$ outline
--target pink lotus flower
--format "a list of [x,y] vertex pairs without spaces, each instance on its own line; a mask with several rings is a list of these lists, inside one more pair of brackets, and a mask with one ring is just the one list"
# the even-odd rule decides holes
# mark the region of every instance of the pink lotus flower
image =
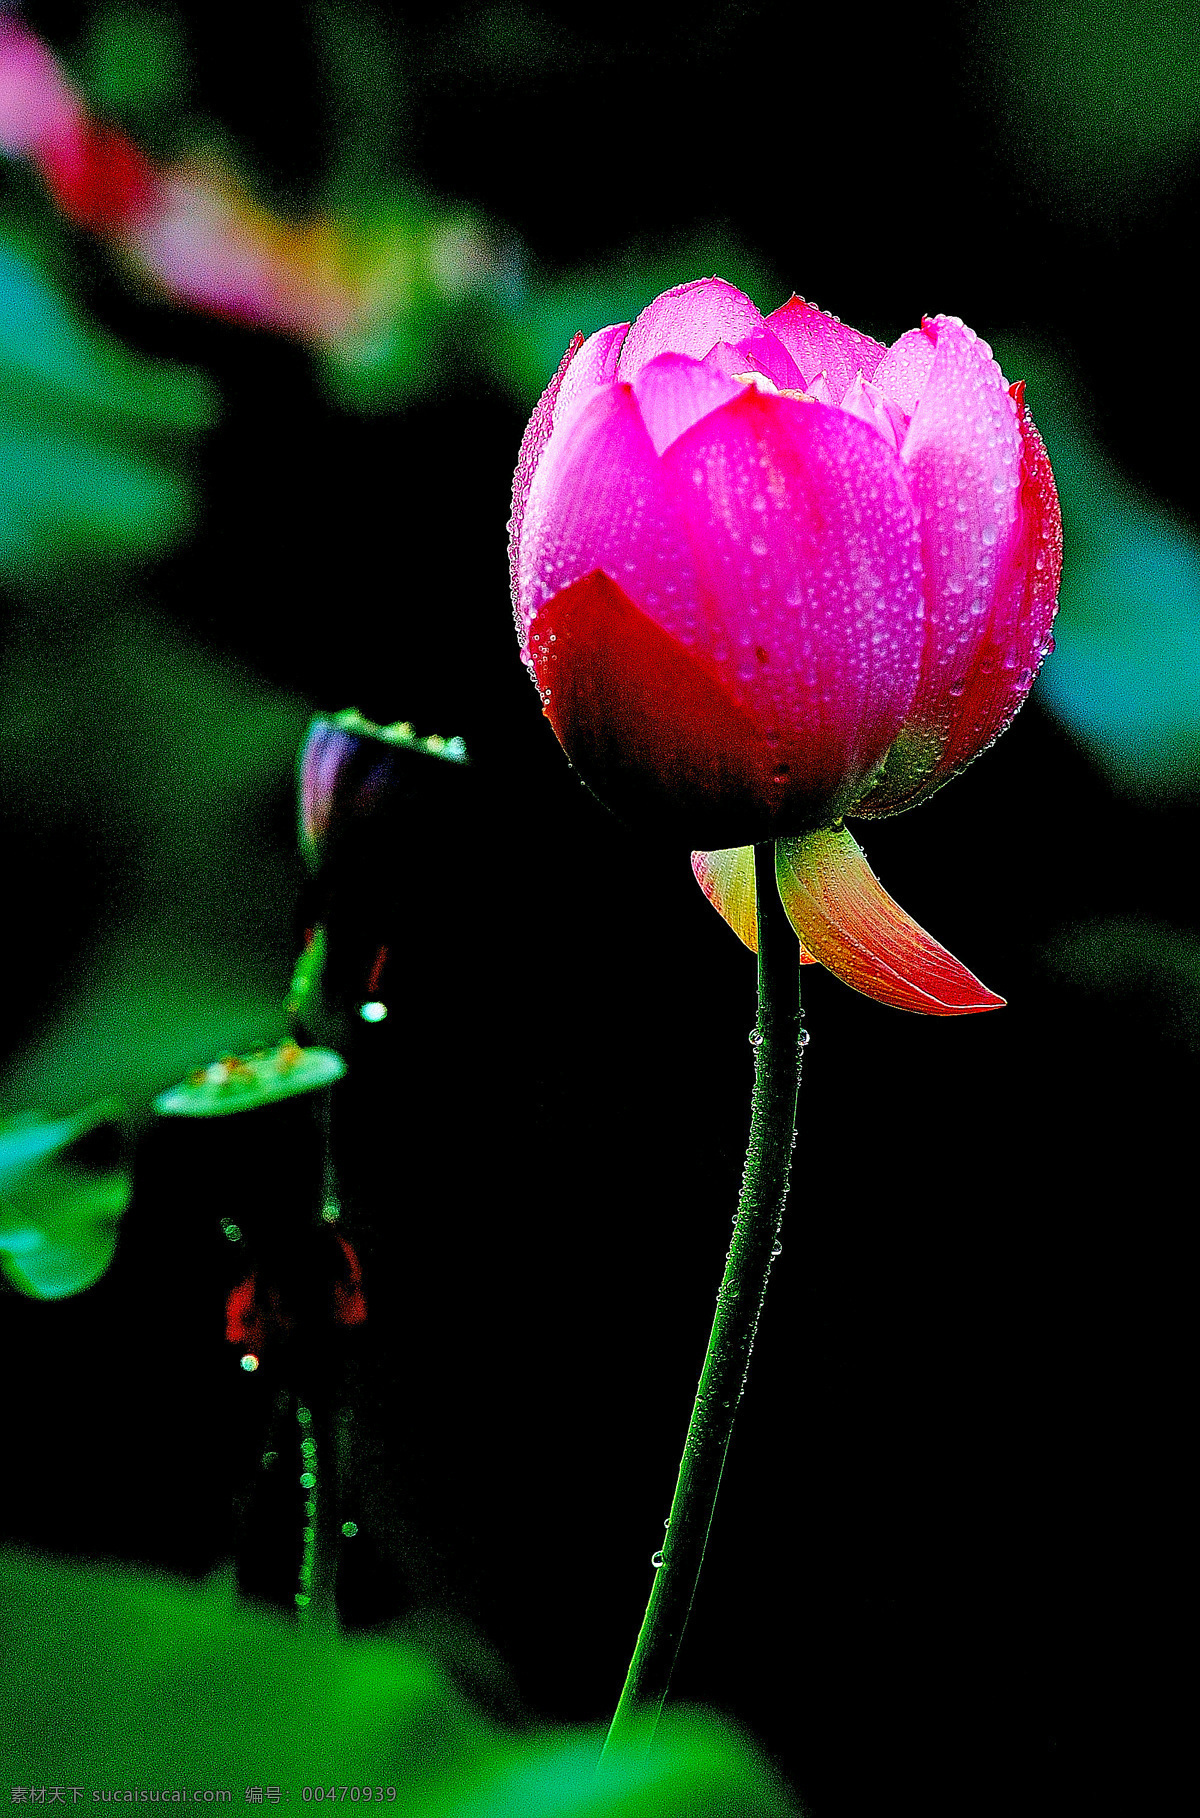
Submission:
[[518,634],[553,729],[583,778],[616,813],[653,821],[697,847],[692,864],[705,892],[750,946],[756,941],[751,843],[775,838],[780,892],[807,954],[865,993],[909,1008],[953,1014],[1001,1003],[901,911],[879,886],[840,817],[886,815],[914,805],[957,772],[1009,725],[1048,649],[1061,565],[1061,523],[1049,463],[1018,386],[1009,387],[986,344],[954,317],[929,319],[887,349],[796,297],[765,318],[743,293],[716,277],[663,294],[635,320],[574,340],[527,426],[514,483],[510,560]]

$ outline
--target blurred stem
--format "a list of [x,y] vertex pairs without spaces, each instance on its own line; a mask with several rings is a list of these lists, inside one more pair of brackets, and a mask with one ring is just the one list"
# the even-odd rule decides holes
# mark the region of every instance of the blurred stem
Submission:
[[756,1069],[750,1132],[741,1193],[708,1347],[689,1426],[661,1556],[643,1623],[604,1749],[649,1748],[667,1692],[700,1573],[724,1463],[780,1231],[789,1178],[800,1071],[799,943],[783,909],[776,884],[773,842],[755,846],[758,943],[758,1015],[755,1035]]

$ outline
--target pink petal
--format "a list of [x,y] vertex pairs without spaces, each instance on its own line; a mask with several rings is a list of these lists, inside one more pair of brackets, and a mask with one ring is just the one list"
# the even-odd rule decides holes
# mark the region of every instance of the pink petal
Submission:
[[78,141],[86,118],[83,104],[53,54],[23,23],[5,14],[0,14],[0,150],[11,156],[37,155]]
[[884,352],[882,345],[794,295],[790,300],[766,318],[766,325],[782,343],[803,375],[808,389],[819,373],[825,372],[830,401],[839,404],[854,375],[860,370],[866,378],[872,378]]
[[805,390],[804,376],[784,344],[765,325],[738,344],[736,351],[742,362],[739,371],[753,370],[762,372],[781,390]]
[[840,408],[870,424],[897,453],[901,449],[908,427],[908,417],[878,386],[856,374],[841,401]]
[[659,833],[699,847],[727,848],[768,821],[773,757],[754,719],[732,698],[721,675],[639,609],[606,573],[596,570],[554,594],[534,619],[528,651],[546,716],[583,779],[614,812],[636,821],[651,819]]
[[1021,477],[1021,433],[1006,384],[988,346],[954,319],[938,318],[936,354],[901,451],[912,494],[920,513],[926,608],[926,642],[920,684],[906,728],[940,764],[960,715],[968,678],[979,659],[997,609],[1002,612],[1000,577],[1017,525]]
[[885,353],[874,374],[875,383],[908,417],[912,416],[928,381],[935,359],[937,336],[933,325],[926,320],[920,328],[906,332]]
[[[690,855],[693,872],[707,899],[751,951],[757,953],[757,905],[753,846],[745,846],[711,851],[695,851]],[[801,965],[817,963],[801,944]]]
[[919,543],[901,463],[872,429],[834,408],[764,394],[747,385],[738,397],[694,425],[669,447],[662,460],[694,551],[698,591],[704,610],[693,629],[693,640],[776,748],[777,825],[793,831],[823,812],[826,822],[851,803],[899,729],[913,697],[922,647]]
[[715,277],[691,282],[660,295],[635,319],[620,353],[619,376],[630,381],[642,366],[662,352],[671,351],[702,359],[719,340],[734,343],[754,334],[762,324],[762,315],[750,299],[726,281]]
[[687,642],[688,626],[697,616],[693,560],[685,530],[630,385],[621,383],[596,391],[561,432],[553,435],[537,468],[526,505],[520,546],[518,630],[523,642],[539,609],[558,592],[599,569],[616,582],[627,598],[665,630]]
[[702,362],[680,354],[667,353],[659,355],[640,369],[633,383],[640,410],[656,450],[660,454],[681,434],[703,416],[740,394],[744,386],[711,365],[712,356]]
[[776,871],[781,897],[794,930],[819,961],[846,984],[869,997],[898,1008],[934,1015],[968,1014],[999,1007],[1004,1003],[933,939],[887,895],[868,866],[859,847],[847,830],[832,828],[797,839],[776,842]]
[[556,431],[562,429],[599,387],[615,380],[618,357],[630,324],[626,323],[603,328],[585,340],[563,377],[553,408],[553,426]]
[[1056,489],[1044,445],[1023,401],[1023,387],[1012,387],[1023,445],[1017,522],[1002,564],[991,616],[951,722],[934,781],[939,783],[961,768],[1008,726],[1024,699],[1053,641],[1049,631],[1056,613],[1062,562],[1062,528]]
[[522,641],[524,634],[518,600],[518,582],[522,526],[532,481],[542,454],[549,440],[553,425],[553,410],[557,395],[571,363],[584,345],[583,335],[578,332],[569,345],[533,412],[524,432],[513,482],[511,513],[508,525],[509,537],[510,591]]

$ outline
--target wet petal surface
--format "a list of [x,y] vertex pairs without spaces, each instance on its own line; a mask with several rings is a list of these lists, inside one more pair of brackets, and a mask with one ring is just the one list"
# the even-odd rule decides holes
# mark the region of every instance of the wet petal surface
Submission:
[[858,371],[868,380],[872,377],[885,351],[882,345],[797,296],[793,297],[766,318],[766,326],[783,344],[803,376],[806,390],[823,372],[829,401],[838,404]]
[[750,299],[726,281],[715,277],[695,281],[671,290],[658,297],[635,319],[621,351],[618,376],[630,381],[647,362],[663,352],[677,352],[700,360],[721,340],[734,344],[756,333],[763,323],[761,313]]
[[781,897],[793,928],[818,961],[850,987],[875,1000],[899,1008],[931,1015],[963,1015],[1001,1007],[1005,1001],[991,992],[894,902],[875,878],[853,836],[844,827],[776,843],[776,870]]

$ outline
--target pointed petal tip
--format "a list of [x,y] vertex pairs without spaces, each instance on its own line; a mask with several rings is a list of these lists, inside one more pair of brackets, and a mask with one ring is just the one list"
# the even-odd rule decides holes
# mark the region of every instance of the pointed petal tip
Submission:
[[[751,952],[758,953],[757,903],[752,846],[712,851],[694,851],[691,855],[691,864],[694,875],[707,899]],[[801,941],[800,946],[800,962],[802,966],[818,963]]]
[[1006,1000],[994,993],[902,910],[879,884],[852,835],[842,827],[777,843],[777,875],[781,896],[794,929],[819,962],[850,987],[879,1002],[921,1014],[944,1016],[974,1014],[1003,1007]]

